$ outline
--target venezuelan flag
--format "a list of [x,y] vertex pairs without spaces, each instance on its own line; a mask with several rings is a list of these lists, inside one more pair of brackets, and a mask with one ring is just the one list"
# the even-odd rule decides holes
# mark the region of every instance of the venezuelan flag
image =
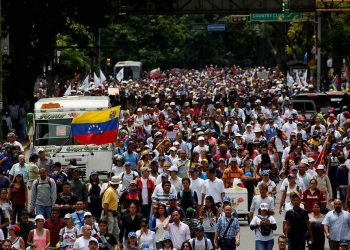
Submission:
[[340,91],[340,83],[339,76],[336,76],[334,80],[334,84],[336,88],[337,91]]
[[150,71],[150,78],[160,77],[160,68],[159,67]]
[[98,145],[115,142],[117,136],[117,132],[119,124],[120,106],[118,106],[106,110],[98,111],[94,111],[88,112],[75,116],[72,121],[71,128],[72,134],[78,143],[83,145],[90,144],[94,144]]

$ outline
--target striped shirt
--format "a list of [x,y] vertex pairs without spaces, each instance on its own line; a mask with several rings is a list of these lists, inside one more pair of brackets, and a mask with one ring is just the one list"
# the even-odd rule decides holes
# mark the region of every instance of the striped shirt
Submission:
[[[155,202],[168,204],[169,196],[174,193],[165,194],[162,192],[158,192],[160,193],[155,193],[154,197],[153,198]],[[176,195],[175,193],[174,195]]]
[[[223,238],[223,235],[231,219],[232,218],[227,218],[226,216],[222,216],[218,219],[216,232],[220,233],[219,234],[219,238]],[[232,217],[234,220],[231,224],[224,238],[229,239],[235,238],[237,233],[240,232],[240,227],[239,223],[237,219]]]
[[44,228],[49,230],[50,232],[50,246],[52,247],[56,247],[56,245],[59,241],[59,237],[60,237],[59,233],[61,229],[65,227],[65,224],[63,220],[59,218],[57,222],[55,222],[51,219],[47,219],[44,224]]

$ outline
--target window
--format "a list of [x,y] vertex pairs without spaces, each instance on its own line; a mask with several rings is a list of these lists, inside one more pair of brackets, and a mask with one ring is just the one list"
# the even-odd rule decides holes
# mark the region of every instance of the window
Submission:
[[61,146],[69,137],[69,140],[64,144],[69,145],[77,145],[76,141],[71,136],[71,123],[72,119],[53,119],[51,120],[42,120],[36,121],[35,128],[35,146],[43,146],[50,145]]
[[314,105],[310,102],[305,102],[305,110],[308,111],[315,111],[315,109]]

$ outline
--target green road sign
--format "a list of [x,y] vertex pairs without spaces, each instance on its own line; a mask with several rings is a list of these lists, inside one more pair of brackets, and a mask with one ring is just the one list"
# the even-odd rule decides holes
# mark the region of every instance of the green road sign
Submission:
[[292,21],[296,19],[300,19],[302,17],[302,13],[298,12],[287,12],[283,13],[262,13],[250,14],[250,21],[253,22],[287,22]]

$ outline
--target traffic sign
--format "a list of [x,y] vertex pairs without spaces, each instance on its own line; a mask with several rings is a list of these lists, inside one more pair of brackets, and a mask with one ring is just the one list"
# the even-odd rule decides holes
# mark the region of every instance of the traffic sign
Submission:
[[216,31],[225,31],[226,29],[226,25],[224,24],[208,24],[207,27],[207,31],[211,32]]
[[250,21],[253,22],[288,22],[293,21],[293,20],[302,18],[302,13],[298,12],[287,12],[283,13],[264,13],[254,14],[250,14]]

